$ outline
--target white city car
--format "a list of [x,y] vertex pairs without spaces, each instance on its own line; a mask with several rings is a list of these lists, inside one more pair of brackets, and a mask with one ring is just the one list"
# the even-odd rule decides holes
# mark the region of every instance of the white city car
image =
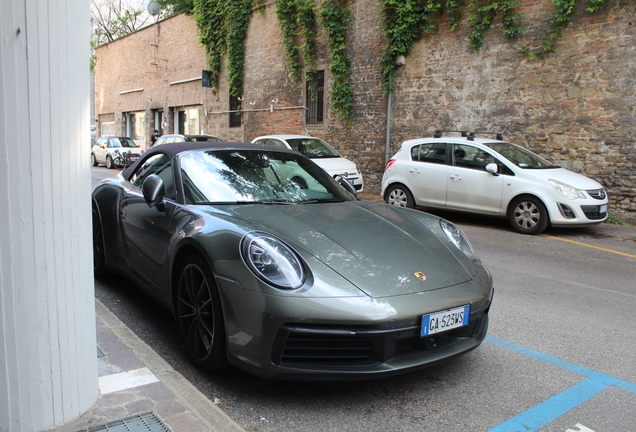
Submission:
[[415,139],[403,142],[399,150],[387,163],[382,181],[382,195],[387,203],[398,206],[413,208],[417,205],[427,207],[462,211],[506,217],[517,231],[527,234],[539,234],[549,226],[587,226],[601,223],[608,217],[609,201],[605,189],[596,181],[553,164],[524,148],[507,142],[498,133],[496,140],[475,137],[475,133],[462,132],[462,136],[442,136],[442,132],[456,132],[452,131],[436,131],[435,137]]
[[144,152],[131,138],[125,137],[101,136],[92,147],[91,152],[91,165],[96,166],[103,163],[108,169],[117,168],[121,168],[125,167],[127,163],[131,163],[137,160]]
[[351,184],[357,192],[362,192],[364,185],[363,178],[355,163],[339,155],[333,148],[323,141],[315,137],[300,135],[270,135],[257,137],[251,143],[277,146],[295,150],[303,154],[308,157],[325,171],[333,177],[341,176]]

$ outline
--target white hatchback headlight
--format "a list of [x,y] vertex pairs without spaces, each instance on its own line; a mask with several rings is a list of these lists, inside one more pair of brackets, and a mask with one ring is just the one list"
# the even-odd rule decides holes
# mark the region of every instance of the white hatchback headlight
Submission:
[[549,182],[560,194],[566,198],[574,200],[577,199],[585,199],[584,193],[580,190],[571,186],[553,179],[549,179]]
[[302,263],[295,253],[284,243],[280,240],[268,234],[260,232],[251,232],[242,239],[241,246],[241,252],[244,261],[255,275],[264,282],[275,287],[285,289],[295,289],[300,287],[303,283],[305,278],[305,274]]

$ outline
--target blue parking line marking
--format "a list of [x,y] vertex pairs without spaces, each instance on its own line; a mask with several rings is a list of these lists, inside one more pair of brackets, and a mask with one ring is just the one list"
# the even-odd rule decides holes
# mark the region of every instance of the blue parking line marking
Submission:
[[490,343],[544,362],[566,370],[581,374],[587,378],[558,394],[489,430],[489,432],[508,432],[519,431],[528,432],[535,431],[553,421],[608,388],[614,386],[623,390],[636,394],[636,384],[632,383],[570,363],[548,355],[537,352],[492,336],[487,336],[486,342]]
[[588,378],[558,394],[493,428],[488,432],[502,432],[535,431],[555,420],[559,417],[573,409],[609,387],[608,385],[596,381]]

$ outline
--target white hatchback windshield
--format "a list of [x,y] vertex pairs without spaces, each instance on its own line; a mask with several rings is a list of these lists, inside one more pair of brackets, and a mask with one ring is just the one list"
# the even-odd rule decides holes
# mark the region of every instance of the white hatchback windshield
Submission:
[[558,166],[553,164],[530,151],[524,148],[511,143],[503,142],[487,142],[482,144],[499,153],[512,163],[523,169],[548,169],[561,168]]
[[310,158],[336,158],[340,156],[335,150],[322,140],[315,138],[304,138],[300,139],[287,139],[287,141],[292,148],[293,149],[305,155]]

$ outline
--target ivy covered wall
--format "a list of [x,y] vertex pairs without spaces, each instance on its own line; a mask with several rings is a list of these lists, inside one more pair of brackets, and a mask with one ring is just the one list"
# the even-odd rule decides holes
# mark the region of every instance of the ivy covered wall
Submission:
[[[434,129],[459,129],[501,131],[507,139],[524,146],[561,165],[599,180],[609,189],[613,209],[620,218],[636,220],[636,18],[635,1],[608,0],[604,9],[589,13],[590,1],[534,0],[511,8],[512,2],[497,3],[497,13],[490,15],[490,29],[482,32],[477,47],[471,11],[496,4],[488,1],[466,3],[455,11],[447,0],[443,15],[430,2],[419,0],[253,0],[243,40],[242,62],[242,87],[236,87],[237,68],[232,68],[227,46],[220,48],[218,88],[191,91],[198,96],[190,102],[204,104],[207,115],[202,120],[206,130],[227,139],[248,141],[259,135],[273,133],[303,133],[323,138],[362,169],[367,192],[378,193],[385,160],[388,106],[387,89],[392,91],[390,150],[391,155],[403,140],[431,135]],[[408,4],[426,9],[427,20],[419,17],[417,38],[406,41],[406,53],[404,66],[392,65],[393,81],[387,80],[387,47],[395,46],[394,34],[387,30],[386,9]],[[325,72],[325,115],[322,123],[309,125],[305,118],[307,100],[305,79],[318,69]],[[348,79],[341,81],[350,92],[350,107],[343,111],[331,94],[338,72],[331,69],[335,63],[346,61]],[[242,98],[241,127],[230,127],[227,120],[230,94]],[[554,50],[546,49],[546,35],[554,34],[554,10],[567,10],[567,26],[559,28],[562,38],[549,38]],[[347,31],[345,35],[340,25],[330,37],[326,19],[320,14],[330,6]],[[173,46],[166,58],[179,55],[180,39],[168,42],[173,32],[161,32],[162,46]],[[286,40],[283,12],[297,17],[291,39],[297,51]],[[159,61],[162,77],[180,64],[177,60]],[[312,12],[316,23],[311,32],[301,31],[301,24]],[[292,68],[290,54],[296,52],[298,64]],[[148,70],[148,65],[131,66],[131,70]],[[307,51],[307,36],[312,34],[313,46]],[[162,105],[169,106],[174,98],[173,91]],[[196,59],[195,64],[209,64],[209,58]],[[417,14],[397,14],[408,20]],[[136,86],[150,88],[147,74],[145,84]],[[514,17],[514,27],[505,21]],[[183,64],[193,64],[190,57]],[[197,26],[193,18],[188,25]]]

